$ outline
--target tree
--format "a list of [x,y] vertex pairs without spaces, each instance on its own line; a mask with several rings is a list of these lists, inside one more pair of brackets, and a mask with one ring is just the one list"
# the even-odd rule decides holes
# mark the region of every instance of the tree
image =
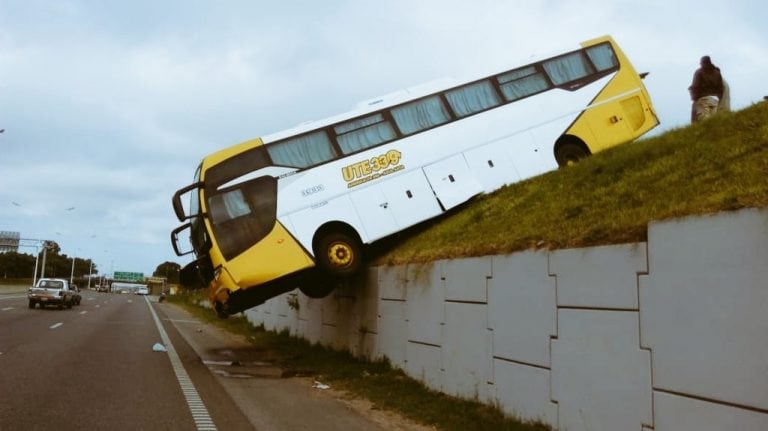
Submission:
[[167,261],[158,266],[154,272],[152,276],[159,277],[165,277],[168,283],[173,284],[179,284],[179,274],[181,267],[178,263]]

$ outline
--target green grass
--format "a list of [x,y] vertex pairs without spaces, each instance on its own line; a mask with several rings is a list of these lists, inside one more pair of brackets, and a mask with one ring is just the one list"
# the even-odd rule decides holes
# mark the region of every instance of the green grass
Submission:
[[245,318],[234,316],[225,320],[217,319],[213,313],[195,304],[205,300],[204,292],[198,291],[168,297],[169,301],[184,307],[200,320],[246,337],[262,355],[261,360],[270,362],[289,370],[289,374],[308,375],[335,388],[347,391],[351,394],[371,401],[377,408],[395,412],[416,422],[433,426],[440,430],[459,431],[471,430],[486,431],[542,431],[552,429],[541,423],[523,422],[504,414],[499,408],[475,401],[459,399],[429,389],[419,382],[405,375],[403,371],[394,368],[386,361],[369,361],[356,358],[347,352],[338,351],[291,336],[287,332],[277,333],[265,330],[261,327],[253,327]]
[[672,130],[660,136],[620,146],[595,155],[575,165],[506,187],[492,194],[477,197],[457,210],[378,244],[373,247],[373,263],[388,265],[431,261],[450,258],[502,254],[533,248],[558,249],[645,241],[648,222],[768,205],[768,103],[763,102],[738,112],[723,113],[693,126]]

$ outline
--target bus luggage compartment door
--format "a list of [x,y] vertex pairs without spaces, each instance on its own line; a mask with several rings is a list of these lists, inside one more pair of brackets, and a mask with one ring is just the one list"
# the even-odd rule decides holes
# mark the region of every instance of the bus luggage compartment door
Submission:
[[465,159],[463,154],[458,154],[424,167],[425,174],[435,194],[446,211],[466,201],[470,198],[484,191],[483,187],[470,170]]
[[443,213],[422,169],[417,169],[406,173],[388,178],[381,183],[381,189],[387,199],[388,206],[399,227],[405,228]]

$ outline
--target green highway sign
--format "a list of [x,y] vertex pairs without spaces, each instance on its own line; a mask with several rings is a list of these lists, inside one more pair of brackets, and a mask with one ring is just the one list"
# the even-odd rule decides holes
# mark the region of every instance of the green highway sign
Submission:
[[118,281],[141,282],[144,280],[144,274],[137,272],[123,272],[115,271],[113,276],[114,280]]

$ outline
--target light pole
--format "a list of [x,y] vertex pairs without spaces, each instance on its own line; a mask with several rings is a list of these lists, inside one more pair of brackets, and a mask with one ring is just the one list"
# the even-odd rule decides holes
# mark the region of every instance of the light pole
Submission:
[[72,285],[73,281],[74,270],[75,262],[75,256],[73,256],[72,259],[72,263],[70,279],[70,286]]
[[91,282],[93,265],[93,261],[91,258],[90,260],[89,274],[88,281],[88,290],[90,290],[91,286]]

